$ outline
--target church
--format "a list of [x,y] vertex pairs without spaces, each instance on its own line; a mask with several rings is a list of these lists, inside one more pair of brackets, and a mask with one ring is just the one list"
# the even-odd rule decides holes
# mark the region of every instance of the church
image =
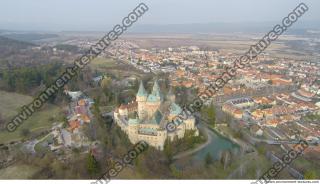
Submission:
[[182,112],[182,108],[175,102],[175,95],[173,94],[171,88],[166,95],[162,94],[157,79],[154,83],[152,91],[150,94],[146,91],[142,82],[140,84],[138,92],[137,92],[135,101],[133,101],[127,104],[121,104],[121,106],[115,110],[114,114],[114,118],[116,123],[128,136],[132,144],[135,144],[142,140],[147,142],[149,145],[154,147],[159,150],[163,150],[166,139],[168,139],[172,141],[175,137],[179,138],[183,138],[187,130],[194,130],[196,137],[199,133],[199,132],[195,124],[195,119],[193,116],[189,116],[188,119],[184,120],[173,132],[167,131],[166,126],[171,121]]

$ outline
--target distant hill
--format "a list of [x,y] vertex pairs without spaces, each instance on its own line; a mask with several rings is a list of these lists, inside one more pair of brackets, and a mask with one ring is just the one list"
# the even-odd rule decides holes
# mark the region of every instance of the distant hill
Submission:
[[[159,25],[143,24],[132,27],[128,31],[132,33],[265,33],[272,29],[276,25],[282,23],[275,21],[269,21],[265,22],[247,22],[225,23],[205,23],[183,24],[169,24]],[[320,30],[320,23],[316,21],[298,21],[291,27],[286,31],[286,34],[293,34],[302,35],[307,33],[307,30]]]
[[50,34],[34,33],[8,33],[10,34],[1,35],[15,40],[16,40],[28,42],[31,42],[40,40],[44,39],[55,38],[59,36],[55,34]]
[[25,60],[27,58],[20,57],[23,52],[24,49],[27,49],[37,45],[30,43],[22,41],[20,41],[0,36],[0,66],[3,60],[4,62],[5,60],[10,61],[16,63],[20,62]]
[[30,43],[22,41],[20,41],[13,39],[2,36],[0,36],[0,52],[4,52],[4,50],[21,49],[25,49],[29,47],[36,46],[35,44]]

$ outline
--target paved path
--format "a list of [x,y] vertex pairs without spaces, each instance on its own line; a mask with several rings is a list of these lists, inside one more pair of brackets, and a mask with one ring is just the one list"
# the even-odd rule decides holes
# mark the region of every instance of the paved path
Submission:
[[35,149],[35,145],[42,141],[46,138],[51,134],[51,132],[49,133],[45,136],[38,140],[37,139],[29,141],[28,140],[25,144],[25,146],[27,149],[28,150],[32,153],[36,153]]

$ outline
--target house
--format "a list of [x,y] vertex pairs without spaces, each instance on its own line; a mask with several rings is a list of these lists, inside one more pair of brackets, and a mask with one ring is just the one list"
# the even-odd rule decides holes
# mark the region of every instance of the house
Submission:
[[227,113],[238,119],[242,119],[244,112],[242,109],[236,107],[229,103],[225,103],[222,107],[222,110]]
[[277,127],[278,124],[280,124],[281,120],[277,118],[271,118],[273,119],[268,119],[266,120],[266,124],[264,125],[272,127]]
[[254,125],[250,127],[250,132],[255,135],[258,136],[262,136],[263,135],[263,131],[259,125]]

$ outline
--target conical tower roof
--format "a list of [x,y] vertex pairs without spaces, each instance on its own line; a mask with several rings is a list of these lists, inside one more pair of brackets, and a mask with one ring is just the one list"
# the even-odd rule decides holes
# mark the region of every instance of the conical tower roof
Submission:
[[153,95],[157,97],[160,97],[161,96],[160,92],[160,88],[157,80],[155,80],[152,92],[152,96]]
[[147,96],[148,94],[145,89],[142,80],[140,83],[139,89],[137,95],[138,96]]
[[158,82],[159,81],[155,80],[154,85],[152,91],[152,92],[148,97],[147,101],[150,102],[158,102],[163,100],[161,99],[163,99],[161,94],[160,92],[160,88],[158,84]]

